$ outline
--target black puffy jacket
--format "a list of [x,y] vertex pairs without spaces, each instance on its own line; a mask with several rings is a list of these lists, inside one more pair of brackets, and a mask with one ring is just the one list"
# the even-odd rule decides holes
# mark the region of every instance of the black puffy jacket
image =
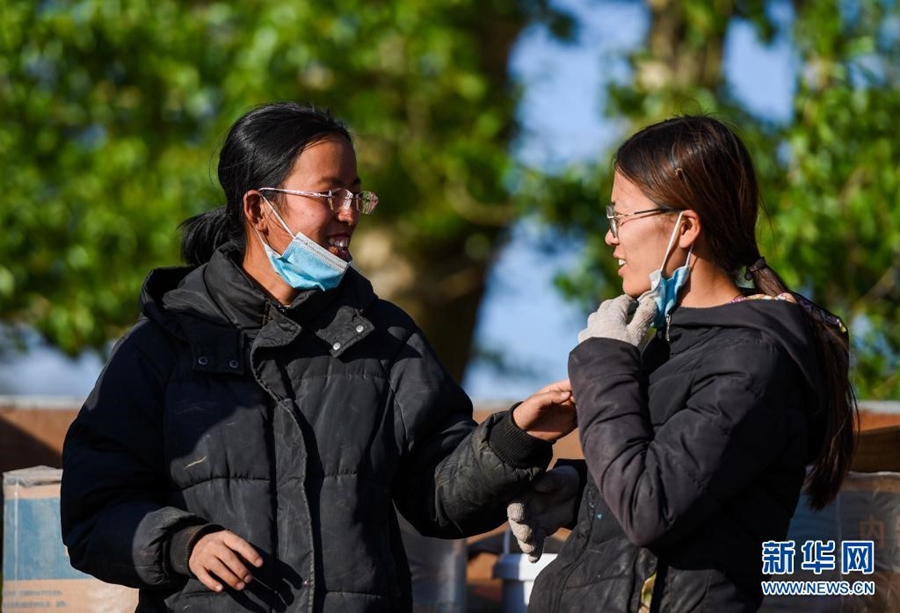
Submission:
[[682,307],[674,311],[668,333],[659,333],[642,355],[632,345],[616,340],[593,338],[582,343],[570,355],[569,372],[577,401],[581,440],[590,476],[581,503],[577,524],[557,559],[538,577],[532,593],[530,612],[636,612],[649,605],[649,610],[678,613],[756,611],[761,603],[762,542],[785,539],[808,465],[820,445],[824,418],[818,393],[822,386],[807,317],[796,303],[779,300],[749,300],[712,308],[696,309]]
[[[73,566],[106,581],[141,588],[139,611],[256,611],[351,612],[402,611],[411,609],[409,574],[393,505],[424,535],[460,537],[489,530],[505,520],[505,502],[539,474],[550,459],[550,446],[517,429],[508,414],[498,414],[476,427],[469,399],[441,367],[416,325],[399,308],[376,297],[368,281],[351,268],[336,290],[303,292],[288,309],[267,298],[240,268],[240,250],[228,245],[199,269],[157,269],[147,279],[142,298],[142,319],[118,344],[65,439],[61,501],[63,535]],[[246,538],[261,554],[265,562],[245,591],[216,594],[188,575],[187,558],[192,540],[215,524]]]

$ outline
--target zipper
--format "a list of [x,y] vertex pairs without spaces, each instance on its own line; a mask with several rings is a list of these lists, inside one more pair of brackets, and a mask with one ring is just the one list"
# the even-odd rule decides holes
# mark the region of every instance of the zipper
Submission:
[[669,332],[670,331],[671,319],[671,314],[667,314],[666,317],[666,331],[665,336],[667,343],[671,343]]
[[[302,434],[303,429],[297,416],[291,407],[284,407],[282,402],[290,398],[281,398],[261,376],[254,366],[254,355],[258,347],[255,343],[251,348],[249,361],[250,369],[254,379],[258,384],[269,396],[274,402],[273,411],[285,410]],[[304,587],[308,587],[309,591],[307,596],[308,608],[311,611],[315,601],[315,562],[312,561],[309,569],[310,575],[314,579],[308,579],[303,582]],[[254,576],[253,581],[258,582],[260,586],[272,592],[283,604],[285,610],[291,605],[278,589],[265,583]],[[308,499],[304,496],[303,501],[307,514],[311,517]],[[315,552],[314,541],[310,532],[309,544],[314,558]],[[292,386],[288,385],[286,391],[289,395],[294,393]],[[277,541],[273,548],[275,552],[279,551]],[[296,407],[296,398],[292,398],[294,404]],[[305,482],[306,475],[304,470],[303,481]],[[272,557],[277,558],[277,554]]]

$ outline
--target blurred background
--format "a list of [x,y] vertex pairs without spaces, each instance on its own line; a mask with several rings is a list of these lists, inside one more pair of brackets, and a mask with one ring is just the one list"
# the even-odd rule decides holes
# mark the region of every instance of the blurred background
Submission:
[[[900,112],[900,2],[893,0],[347,0],[288,2],[282,0],[2,0],[0,15],[0,471],[43,463],[58,467],[62,436],[97,376],[113,341],[135,322],[140,285],[150,268],[178,265],[179,222],[224,201],[216,181],[217,153],[228,127],[252,105],[286,98],[330,108],[353,128],[364,186],[379,193],[382,205],[353,235],[355,263],[383,297],[398,303],[418,321],[443,361],[475,400],[480,417],[566,375],[566,359],[589,310],[620,291],[615,264],[604,241],[613,149],[634,130],[674,114],[709,113],[733,125],[754,153],[768,215],[758,225],[762,253],[791,286],[843,317],[852,332],[852,375],[859,397],[869,402],[860,429],[900,423],[900,141],[895,124]],[[467,544],[409,540],[419,602],[498,612],[497,585],[489,582],[499,543],[495,535]],[[860,446],[854,470],[898,470],[896,427]],[[562,456],[578,456],[577,434],[555,446]],[[47,546],[60,548],[58,533],[52,533]]]
[[354,237],[355,262],[383,297],[398,303],[419,322],[446,365],[477,400],[514,399],[566,374],[566,358],[589,310],[620,290],[609,250],[603,243],[612,149],[636,128],[674,114],[708,112],[735,125],[755,156],[768,215],[759,226],[763,253],[790,285],[843,317],[852,331],[854,381],[861,399],[900,399],[900,141],[895,124],[900,111],[900,5],[894,0],[646,0],[333,0],[328,2],[128,0],[5,0],[0,22],[0,394],[85,396],[93,384],[112,341],[136,320],[139,287],[151,267],[178,265],[178,222],[223,201],[215,177],[218,147],[231,123],[254,104],[287,98],[329,107],[354,129],[364,185],[378,193],[383,204]]

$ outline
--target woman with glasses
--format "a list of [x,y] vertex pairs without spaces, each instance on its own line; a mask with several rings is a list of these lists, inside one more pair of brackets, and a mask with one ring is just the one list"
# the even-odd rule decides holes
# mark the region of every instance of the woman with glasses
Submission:
[[[848,340],[842,322],[789,289],[761,255],[754,237],[760,196],[751,158],[736,134],[714,118],[678,117],[642,129],[617,150],[606,241],[619,266],[623,295],[603,303],[590,318],[570,356],[569,367],[586,470],[582,489],[571,467],[552,470],[510,508],[511,527],[534,558],[540,553],[540,538],[569,521],[576,523],[559,556],[538,577],[532,593],[530,612],[756,611],[762,602],[764,543],[783,542],[804,484],[810,506],[820,509],[835,497],[851,460],[855,404],[848,376]],[[656,328],[648,345],[645,337],[650,327]]]
[[544,388],[509,412],[498,413],[476,427],[469,399],[442,367],[419,329],[401,309],[377,297],[370,283],[350,265],[350,243],[359,221],[376,210],[378,197],[362,188],[350,133],[328,113],[290,102],[257,107],[234,123],[221,150],[218,171],[227,204],[185,222],[182,252],[191,267],[154,270],[142,291],[142,318],[117,346],[66,438],[61,501],[63,537],[73,566],[103,580],[141,588],[139,611],[266,611],[365,612],[411,610],[410,578],[394,508],[425,535],[457,538],[485,531],[503,523],[506,502],[543,471],[551,457],[551,442],[575,428],[574,408],[567,380]]

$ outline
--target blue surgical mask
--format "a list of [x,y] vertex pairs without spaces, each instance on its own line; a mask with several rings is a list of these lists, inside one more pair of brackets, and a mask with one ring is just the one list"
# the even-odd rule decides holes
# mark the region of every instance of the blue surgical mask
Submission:
[[674,271],[671,277],[663,278],[663,271],[677,236],[683,211],[678,216],[660,268],[654,271],[649,275],[651,283],[650,289],[639,297],[639,301],[648,296],[652,296],[657,306],[657,311],[652,323],[653,327],[659,329],[665,325],[667,316],[678,303],[678,294],[687,282],[690,272],[689,265],[693,244],[688,253],[685,264]]
[[263,197],[284,229],[292,236],[292,240],[282,254],[279,254],[256,232],[273,269],[287,284],[296,289],[309,289],[318,288],[324,291],[338,287],[349,265],[348,262],[336,256],[300,232],[293,234],[275,208],[268,200]]

